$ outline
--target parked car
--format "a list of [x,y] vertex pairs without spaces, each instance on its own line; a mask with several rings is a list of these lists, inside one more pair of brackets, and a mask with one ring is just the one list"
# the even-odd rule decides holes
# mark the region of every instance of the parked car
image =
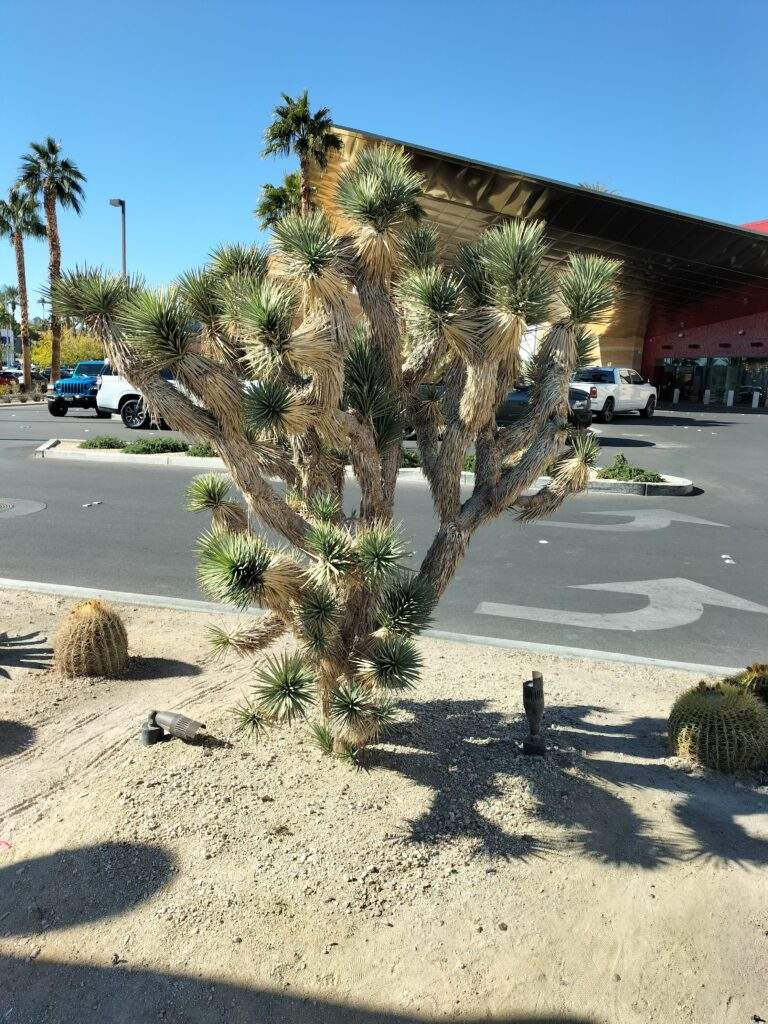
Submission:
[[[496,412],[496,420],[499,425],[505,425],[515,421],[527,410],[530,400],[530,388],[524,387],[509,391],[507,396]],[[578,429],[586,429],[590,427],[593,419],[590,396],[587,391],[571,386],[569,390],[569,421]]]
[[[98,388],[96,396],[97,407],[101,415],[119,414],[125,426],[132,429],[142,429],[150,426],[150,417],[145,405],[144,398],[140,391],[124,378],[114,373],[109,365],[105,364],[98,381]],[[162,371],[161,376],[173,383],[174,379],[171,371]]]
[[18,376],[17,371],[5,368],[0,369],[0,386],[14,385],[18,384]]
[[616,413],[639,411],[642,416],[649,418],[654,415],[657,402],[656,388],[641,377],[639,373],[631,368],[594,366],[577,371],[572,378],[572,383],[579,385],[589,385],[589,393],[593,413],[604,422],[610,422]]
[[50,414],[58,417],[66,415],[70,408],[95,408],[98,418],[107,418],[110,414],[97,409],[96,397],[98,388],[97,380],[105,365],[103,360],[79,361],[70,377],[57,380],[53,385],[47,385],[46,397]]
[[[507,425],[519,419],[527,409],[530,401],[530,387],[522,387],[508,391],[505,399],[496,411],[496,420],[498,425]],[[580,430],[590,428],[593,419],[589,392],[572,386],[569,389],[569,421]],[[441,383],[421,384],[420,389],[423,395],[442,397],[446,387]],[[406,438],[415,436],[413,428],[408,426],[405,431]]]
[[[67,378],[72,376],[72,370],[67,366],[61,365],[59,372],[59,379]],[[40,373],[41,378],[46,382],[50,382],[51,372],[51,367],[46,367],[41,370]]]

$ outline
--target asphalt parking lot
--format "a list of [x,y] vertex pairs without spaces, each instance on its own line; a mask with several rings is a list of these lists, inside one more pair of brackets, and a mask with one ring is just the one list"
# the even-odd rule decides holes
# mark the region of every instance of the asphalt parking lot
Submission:
[[[765,513],[768,496],[768,415],[714,410],[706,412],[661,411],[650,422],[634,416],[619,417],[609,425],[597,425],[606,464],[619,450],[644,467],[693,479],[697,490],[689,497],[641,498],[621,495],[585,494],[567,504],[552,520],[523,526],[507,515],[476,535],[466,559],[436,614],[435,629],[466,635],[725,667],[768,658],[768,524]],[[61,420],[50,417],[45,406],[0,407],[0,504],[35,502],[46,507],[25,516],[0,509],[0,577],[199,599],[192,550],[203,523],[183,510],[183,491],[192,472],[185,469],[90,464],[33,459],[34,447],[51,437],[84,438],[103,433],[135,438],[117,419],[101,421],[88,411],[74,411]],[[426,549],[435,529],[427,492],[422,482],[410,480],[400,485],[398,511],[418,555]]]

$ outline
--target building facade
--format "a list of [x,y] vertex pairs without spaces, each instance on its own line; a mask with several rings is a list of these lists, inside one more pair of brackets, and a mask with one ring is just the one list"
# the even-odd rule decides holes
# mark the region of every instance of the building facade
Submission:
[[677,388],[683,401],[715,401],[726,400],[731,390],[735,401],[752,403],[756,391],[763,406],[768,399],[768,221],[741,226],[724,224],[521,172],[474,161],[354,129],[338,127],[344,145],[325,173],[317,173],[313,182],[318,200],[332,218],[338,217],[334,200],[338,175],[361,148],[384,143],[403,146],[426,181],[424,208],[439,228],[448,254],[505,218],[537,218],[546,221],[553,261],[561,261],[572,251],[604,254],[622,260],[621,297],[608,324],[598,328],[599,358],[604,364],[633,366],[658,385],[664,398],[672,398]]

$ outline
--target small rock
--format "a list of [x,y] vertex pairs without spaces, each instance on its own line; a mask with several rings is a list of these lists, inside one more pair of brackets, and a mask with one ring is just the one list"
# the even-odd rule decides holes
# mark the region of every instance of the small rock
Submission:
[[500,922],[498,925],[499,930],[503,931],[507,931],[508,930],[508,926],[505,922]]

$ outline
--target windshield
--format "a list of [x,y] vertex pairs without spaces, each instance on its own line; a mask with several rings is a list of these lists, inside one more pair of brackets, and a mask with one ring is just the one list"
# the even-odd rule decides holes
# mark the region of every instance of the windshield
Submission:
[[101,360],[97,362],[84,362],[78,363],[75,369],[75,375],[92,376],[97,376],[101,374],[104,364]]
[[595,383],[614,383],[614,374],[613,370],[605,370],[597,368],[592,368],[579,371],[572,378],[574,382]]

